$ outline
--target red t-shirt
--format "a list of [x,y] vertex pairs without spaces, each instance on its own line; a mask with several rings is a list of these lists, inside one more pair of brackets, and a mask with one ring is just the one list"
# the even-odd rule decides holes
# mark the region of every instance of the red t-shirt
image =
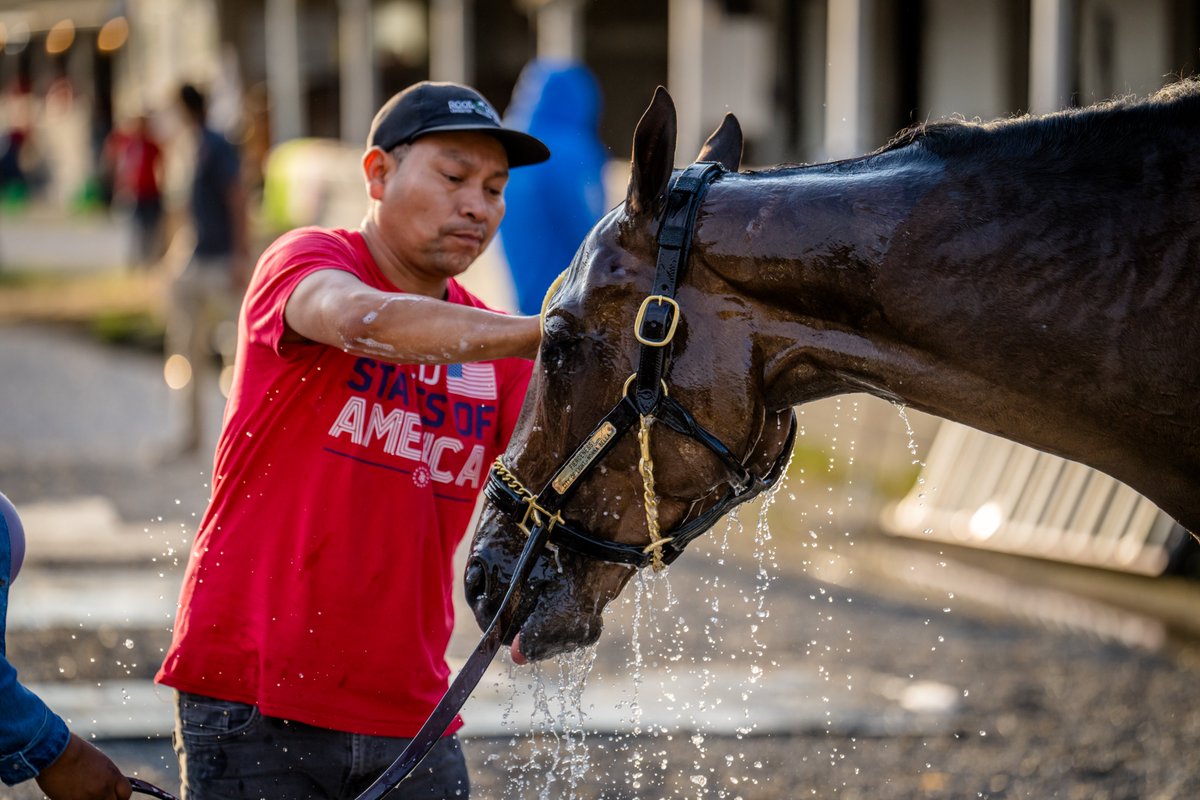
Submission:
[[114,187],[118,193],[140,200],[149,200],[159,197],[160,193],[157,174],[162,156],[161,149],[152,139],[140,134],[115,134],[111,143],[111,151],[114,162]]
[[[453,555],[464,534],[491,462],[510,437],[526,388],[532,364],[520,358],[447,366],[398,365],[314,343],[283,343],[285,303],[300,280],[317,269],[339,268],[382,290],[397,291],[380,272],[358,232],[309,228],[286,234],[264,253],[250,283],[239,323],[237,369],[215,458],[211,502],[198,530],[183,583],[173,641],[156,679],[180,690],[256,705],[265,714],[333,729],[412,738],[446,689],[450,671],[443,656],[453,628]],[[448,301],[478,307],[486,306],[451,279]]]

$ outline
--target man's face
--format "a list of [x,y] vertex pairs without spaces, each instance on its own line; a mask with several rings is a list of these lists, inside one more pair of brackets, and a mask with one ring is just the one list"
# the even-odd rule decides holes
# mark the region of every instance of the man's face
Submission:
[[392,164],[385,177],[371,185],[371,194],[378,202],[374,212],[378,229],[392,260],[424,280],[438,280],[459,275],[483,252],[495,234],[505,211],[503,193],[508,177],[507,155],[499,142],[486,134],[470,132],[431,133],[414,141],[397,161],[391,153],[385,156]]

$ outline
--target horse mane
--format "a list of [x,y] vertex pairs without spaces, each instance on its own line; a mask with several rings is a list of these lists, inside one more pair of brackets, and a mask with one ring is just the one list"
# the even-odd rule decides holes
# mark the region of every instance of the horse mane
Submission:
[[1008,159],[1037,157],[1037,161],[1043,163],[1073,162],[1091,157],[1111,157],[1112,153],[1172,126],[1200,127],[1200,79],[1191,78],[1171,84],[1145,99],[1122,97],[1083,107],[1041,115],[1024,115],[987,121],[946,118],[919,123],[904,130],[872,155],[877,155],[917,145],[940,157],[972,156]]

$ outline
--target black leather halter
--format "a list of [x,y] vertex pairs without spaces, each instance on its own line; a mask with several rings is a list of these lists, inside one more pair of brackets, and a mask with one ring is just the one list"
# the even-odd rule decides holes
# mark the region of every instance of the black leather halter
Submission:
[[[671,344],[681,313],[675,296],[682,270],[686,267],[697,211],[707,187],[724,173],[719,163],[696,162],[682,171],[672,182],[660,224],[656,273],[652,294],[643,301],[635,323],[635,333],[640,345],[637,371],[627,384],[621,398],[535,495],[524,486],[499,457],[492,467],[485,486],[485,496],[527,533],[539,528],[549,529],[549,544],[600,560],[643,567],[653,563],[656,549],[661,549],[661,563],[671,563],[692,540],[704,532],[733,507],[772,487],[783,471],[793,448],[796,426],[794,412],[784,446],[765,475],[757,476],[719,439],[704,428],[680,403],[668,395],[665,378],[670,366]],[[715,504],[646,547],[602,539],[561,514],[579,483],[615,444],[641,421],[645,415],[704,445],[727,468],[729,489]]]

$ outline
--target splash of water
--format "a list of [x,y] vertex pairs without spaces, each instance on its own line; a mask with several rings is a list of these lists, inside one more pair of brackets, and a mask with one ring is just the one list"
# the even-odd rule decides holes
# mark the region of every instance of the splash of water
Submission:
[[[530,738],[514,735],[505,758],[509,775],[504,796],[574,799],[580,797],[586,781],[594,794],[596,778],[590,753],[596,733],[589,730],[583,695],[587,681],[619,680],[630,689],[616,705],[625,722],[613,743],[616,767],[605,776],[615,796],[642,795],[685,800],[740,799],[763,779],[762,767],[743,753],[729,753],[710,745],[719,715],[738,718],[736,738],[741,740],[754,732],[750,703],[770,666],[761,629],[771,615],[766,597],[778,567],[767,513],[781,489],[777,486],[763,497],[752,532],[753,557],[738,555],[736,543],[750,534],[738,513],[730,514],[724,525],[697,542],[689,562],[708,569],[715,560],[718,567],[696,583],[697,603],[681,597],[669,570],[658,574],[646,569],[632,577],[630,589],[606,611],[604,646],[624,650],[625,666],[616,670],[593,673],[598,646],[512,674],[510,709],[517,692],[533,692],[535,711],[526,721],[506,713],[505,724],[532,730]],[[729,587],[725,572],[749,570],[753,586],[731,600],[719,598]],[[656,710],[665,705],[678,721],[669,724],[650,718],[644,699],[653,697]],[[732,669],[738,677],[738,705],[731,709],[722,697]],[[685,744],[690,756],[680,761],[678,744]]]

